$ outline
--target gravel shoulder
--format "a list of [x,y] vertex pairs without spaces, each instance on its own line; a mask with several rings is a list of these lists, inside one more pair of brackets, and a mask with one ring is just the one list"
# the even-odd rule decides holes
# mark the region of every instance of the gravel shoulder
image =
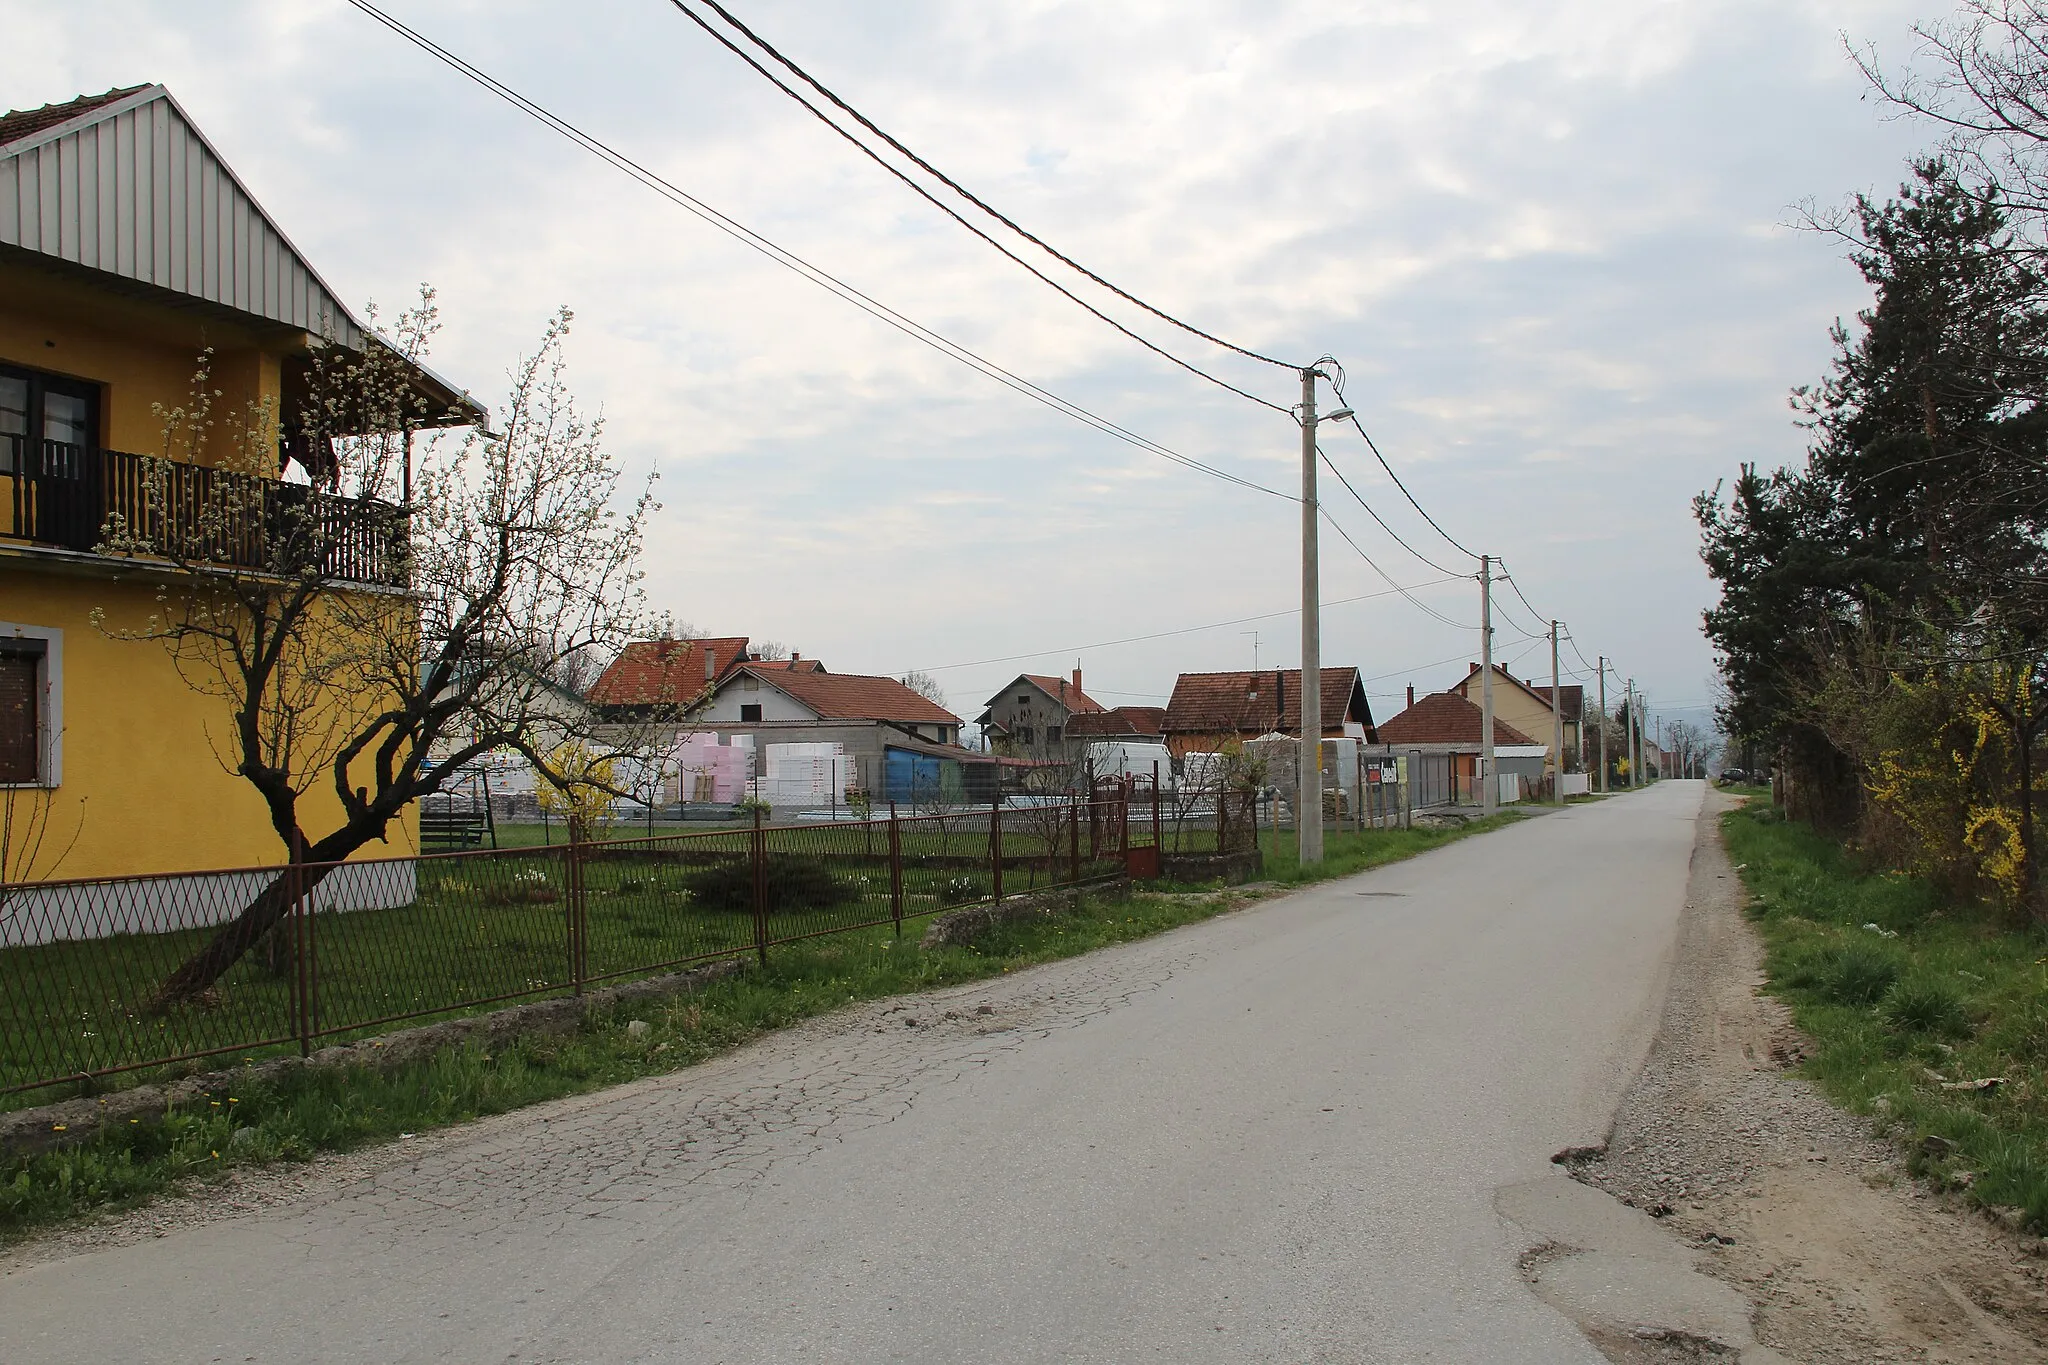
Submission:
[[1699,1255],[1697,1268],[1735,1288],[1750,1303],[1756,1339],[1790,1359],[1817,1365],[1880,1362],[2039,1362],[2048,1358],[2048,1264],[2041,1239],[2016,1236],[1914,1182],[1894,1145],[1875,1137],[1867,1121],[1838,1109],[1795,1072],[1803,1042],[1781,1003],[1761,993],[1762,944],[1741,911],[1746,895],[1721,843],[1718,818],[1733,799],[1711,792],[1701,813],[1675,967],[1659,1037],[1618,1111],[1604,1155],[1585,1154],[1567,1163],[1576,1178],[1658,1218],[1665,1232]]

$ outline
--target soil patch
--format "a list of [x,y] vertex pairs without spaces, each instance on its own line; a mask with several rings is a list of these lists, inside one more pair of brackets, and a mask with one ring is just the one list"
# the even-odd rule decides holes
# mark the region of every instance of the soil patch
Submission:
[[1762,945],[1741,912],[1746,893],[1721,844],[1718,818],[1731,799],[1710,791],[1701,816],[1672,984],[1658,1040],[1620,1108],[1605,1152],[1576,1150],[1557,1156],[1576,1178],[1658,1218],[1669,1236],[1704,1253],[1697,1266],[1735,1288],[1751,1303],[1756,1339],[1793,1360],[1819,1365],[1918,1361],[2035,1364],[2048,1358],[2048,1261],[2042,1239],[2012,1233],[1912,1179],[1896,1146],[1873,1135],[1868,1122],[1838,1109],[1793,1071],[1807,1049],[1783,1004],[1763,994]]

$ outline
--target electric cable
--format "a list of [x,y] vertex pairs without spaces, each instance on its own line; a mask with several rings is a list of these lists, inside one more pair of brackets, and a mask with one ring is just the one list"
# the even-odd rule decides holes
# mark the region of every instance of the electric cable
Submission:
[[[1034,659],[1048,655],[1065,654],[1108,648],[1299,615],[1300,607],[1183,628],[1115,639],[1087,644],[1039,649],[1024,653],[906,671],[940,672]],[[1321,602],[1319,607],[1324,609],[1394,596],[1403,590],[1397,585],[1392,589]],[[1445,579],[1413,585],[1419,589],[1459,580]]]
[[499,98],[729,236],[910,337],[1025,396],[1071,418],[1165,460],[1245,488],[1298,504],[1300,498],[1215,467],[1137,434],[1010,371],[899,312],[705,203],[565,120],[365,0],[347,0],[350,5]]
[[[1302,367],[1238,345],[1195,326],[1131,294],[1059,250],[960,184],[871,120],[754,31],[715,0],[701,0],[757,48],[889,146],[971,204],[1082,276],[1177,328],[1250,359],[1297,371]],[[891,167],[789,87],[762,68],[680,0],[671,0],[672,5],[805,107],[907,183],[925,193],[898,170]]]
[[1422,554],[1404,539],[1372,508],[1318,443],[1317,452],[1324,464],[1375,522],[1399,545],[1415,558],[1440,573],[1462,576]]
[[1401,586],[1362,549],[1343,526],[1332,517],[1326,508],[1319,505],[1318,512],[1365,563],[1396,591],[1418,609],[1441,623],[1456,629],[1477,631],[1478,627],[1455,621],[1432,608]]
[[[1364,427],[1354,411],[1349,419],[1379,463],[1409,503],[1440,536],[1455,548],[1475,560],[1484,558],[1479,553],[1472,551],[1452,536],[1426,511],[1394,470]],[[1332,378],[1332,386],[1341,401],[1344,397],[1342,374]]]
[[711,36],[871,160],[974,235],[1099,320],[1182,369],[1250,401],[1284,414],[1290,410],[1218,377],[1177,356],[1098,309],[1004,246],[889,162],[760,64],[756,59],[714,29],[679,0],[669,2]]

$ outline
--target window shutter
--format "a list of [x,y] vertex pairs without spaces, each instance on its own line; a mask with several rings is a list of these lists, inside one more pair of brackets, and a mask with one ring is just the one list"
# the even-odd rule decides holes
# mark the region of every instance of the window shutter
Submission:
[[38,732],[40,715],[37,656],[17,653],[0,653],[0,784],[36,783],[40,776]]

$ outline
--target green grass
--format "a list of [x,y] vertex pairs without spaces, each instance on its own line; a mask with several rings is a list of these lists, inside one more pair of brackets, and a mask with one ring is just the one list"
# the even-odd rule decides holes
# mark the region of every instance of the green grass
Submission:
[[[233,1086],[172,1110],[160,1121],[116,1126],[74,1146],[29,1157],[0,1156],[0,1243],[55,1223],[136,1205],[172,1190],[198,1185],[234,1167],[309,1159],[684,1067],[729,1050],[758,1035],[854,1002],[983,979],[1200,921],[1256,898],[1240,893],[1161,888],[1120,899],[1091,894],[1071,914],[995,926],[969,947],[917,948],[917,925],[898,941],[886,925],[776,948],[767,963],[691,995],[590,1014],[572,1036],[519,1039],[491,1053],[469,1044],[383,1072],[366,1069],[306,1069],[277,1080]],[[1455,829],[1330,834],[1323,865],[1303,870],[1287,849],[1269,850],[1268,874],[1287,885],[1323,880],[1389,863],[1521,818],[1511,813]],[[651,1025],[644,1037],[631,1038],[623,1026],[634,1017]]]
[[[1917,878],[1863,871],[1832,841],[1781,819],[1769,806],[1754,802],[1723,817],[1727,847],[1754,899],[1750,911],[1765,940],[1770,989],[1787,1001],[1816,1048],[1805,1069],[1831,1097],[1856,1112],[1875,1116],[1908,1147],[1913,1171],[1990,1207],[2020,1208],[2034,1230],[2048,1230],[2048,931],[2018,926],[1985,907],[1947,905]],[[2002,1077],[2002,1085],[1986,1092],[1942,1090],[1940,1083]]]
[[1326,832],[1323,861],[1303,868],[1298,859],[1298,838],[1292,830],[1282,830],[1276,838],[1271,829],[1261,832],[1261,846],[1265,860],[1264,879],[1292,887],[1356,874],[1389,863],[1399,861],[1472,835],[1497,829],[1528,817],[1521,811],[1504,811],[1493,816],[1476,818],[1461,827]]

